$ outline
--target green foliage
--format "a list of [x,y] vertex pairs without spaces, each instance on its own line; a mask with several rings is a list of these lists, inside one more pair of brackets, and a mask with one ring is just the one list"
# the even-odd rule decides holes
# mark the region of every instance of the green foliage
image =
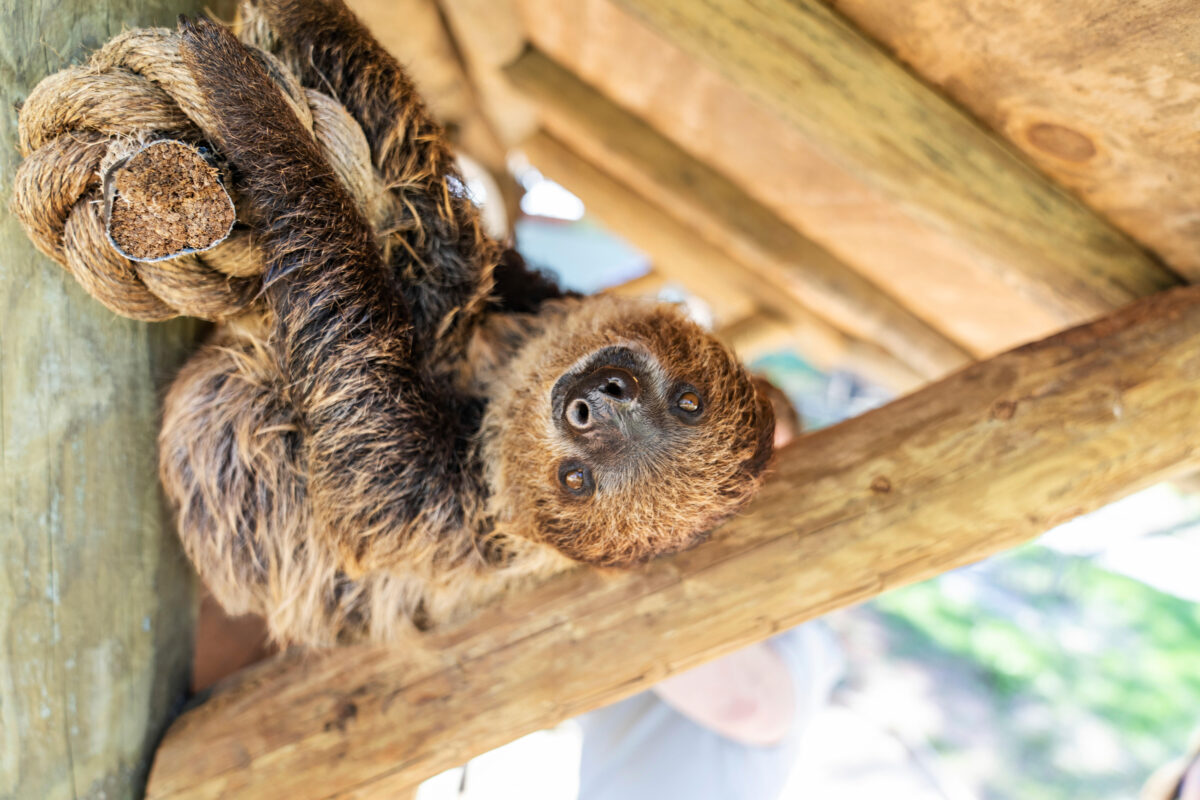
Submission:
[[[1006,765],[987,792],[997,798],[1132,797],[1149,772],[1180,753],[1191,732],[1200,724],[1200,607],[1098,567],[1086,559],[1031,545],[965,570],[886,594],[872,604],[892,629],[891,654],[905,660],[949,659],[987,685],[997,740],[1005,751],[997,757]],[[952,756],[957,744],[943,736],[938,746]]]

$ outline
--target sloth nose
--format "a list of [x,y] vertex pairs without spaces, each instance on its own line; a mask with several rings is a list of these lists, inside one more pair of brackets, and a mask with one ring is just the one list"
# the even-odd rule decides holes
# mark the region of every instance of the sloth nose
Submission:
[[588,431],[599,423],[611,421],[621,409],[631,406],[640,396],[640,386],[636,377],[629,371],[618,367],[609,366],[600,368],[577,380],[567,392],[565,416],[567,423],[577,431]]

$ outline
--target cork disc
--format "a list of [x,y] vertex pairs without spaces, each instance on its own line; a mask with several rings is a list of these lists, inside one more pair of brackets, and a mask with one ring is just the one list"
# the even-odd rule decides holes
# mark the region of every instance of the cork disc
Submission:
[[148,145],[114,167],[105,180],[109,195],[108,233],[113,245],[126,257],[141,261],[152,261],[211,248],[227,237],[236,218],[233,203],[221,183],[219,173],[192,147],[178,141],[161,141]]

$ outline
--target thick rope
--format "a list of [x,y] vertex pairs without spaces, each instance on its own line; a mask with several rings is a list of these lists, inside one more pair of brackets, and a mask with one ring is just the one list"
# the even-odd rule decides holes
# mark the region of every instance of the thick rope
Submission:
[[[91,57],[88,64],[63,70],[39,82],[22,107],[19,120],[20,149],[24,159],[15,177],[11,209],[39,250],[66,268],[86,290],[116,314],[154,322],[183,314],[211,320],[229,318],[249,308],[259,295],[263,262],[246,225],[236,225],[228,238],[213,249],[150,263],[133,261],[120,255],[106,237],[101,182],[104,169],[148,142],[173,138],[196,146],[212,142],[213,121],[208,118],[200,92],[180,57],[178,34],[168,29],[137,29],[117,36]],[[369,146],[360,127],[340,104],[325,94],[302,87],[297,77],[269,52],[254,48],[269,73],[369,220],[380,230],[391,215],[392,199],[372,165]],[[266,43],[264,27],[250,24],[242,35],[248,44]]]

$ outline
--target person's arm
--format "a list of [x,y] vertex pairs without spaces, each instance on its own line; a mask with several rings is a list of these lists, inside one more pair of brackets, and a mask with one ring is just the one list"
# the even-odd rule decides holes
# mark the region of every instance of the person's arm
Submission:
[[784,659],[768,643],[762,642],[663,681],[653,688],[659,697],[670,706],[699,725],[732,740],[750,745],[767,746],[779,743],[795,725],[795,686]]
[[1200,800],[1200,756],[1198,756],[1186,771],[1181,780],[1179,795],[1179,800]]

